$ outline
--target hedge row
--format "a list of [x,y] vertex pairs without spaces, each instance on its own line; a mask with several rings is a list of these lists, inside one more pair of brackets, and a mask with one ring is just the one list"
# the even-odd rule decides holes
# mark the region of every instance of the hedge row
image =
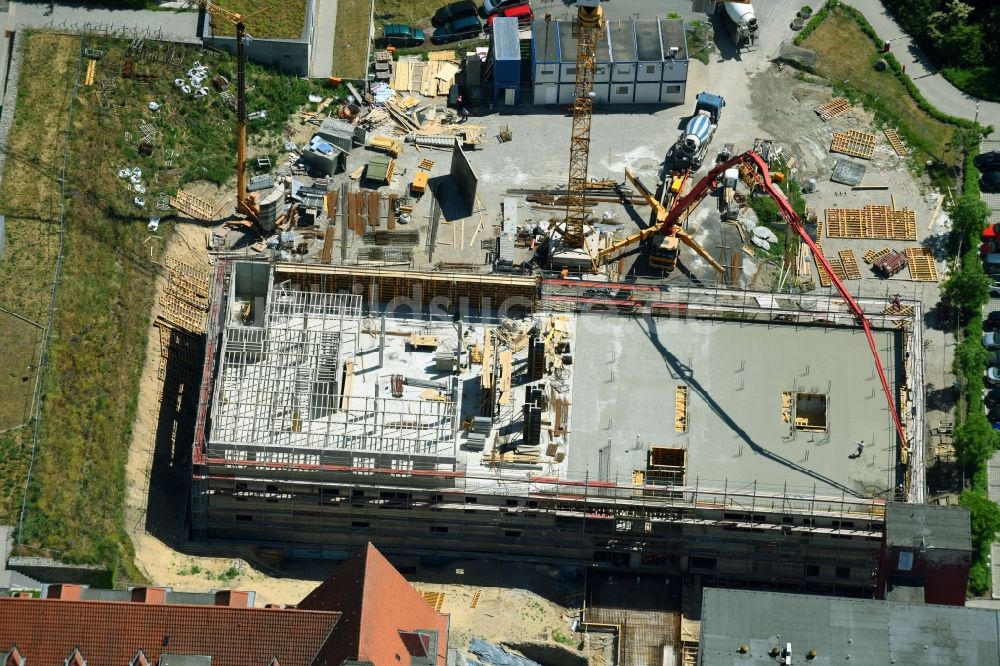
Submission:
[[954,371],[962,381],[962,399],[959,409],[959,424],[955,433],[956,452],[961,463],[970,470],[973,481],[971,489],[960,494],[960,504],[969,509],[973,547],[973,559],[969,584],[970,590],[977,595],[985,593],[991,585],[990,548],[1000,527],[1000,507],[989,500],[986,491],[986,463],[1000,444],[1000,438],[984,413],[983,404],[984,377],[989,355],[980,342],[983,329],[981,314],[983,305],[988,301],[990,278],[985,275],[978,251],[982,229],[990,213],[979,197],[978,172],[973,163],[972,153],[966,156],[962,195],[952,205],[950,211],[953,223],[954,244],[966,248],[961,260],[942,286],[942,291],[965,320],[964,337],[955,348]]

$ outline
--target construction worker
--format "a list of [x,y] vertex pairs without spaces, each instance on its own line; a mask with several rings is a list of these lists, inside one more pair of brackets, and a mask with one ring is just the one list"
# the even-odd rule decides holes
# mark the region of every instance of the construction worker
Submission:
[[863,453],[865,447],[865,443],[862,439],[857,445],[857,454],[856,452],[857,457],[860,457]]

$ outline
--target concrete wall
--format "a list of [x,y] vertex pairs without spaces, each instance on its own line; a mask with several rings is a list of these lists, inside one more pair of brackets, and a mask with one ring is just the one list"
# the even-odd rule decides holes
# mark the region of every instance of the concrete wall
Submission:
[[[286,73],[301,76],[308,76],[314,28],[314,0],[307,0],[302,36],[297,39],[250,39],[246,49],[247,59],[256,63],[274,67]],[[200,35],[205,45],[226,50],[234,54],[236,50],[236,39],[230,36],[213,36],[209,21],[204,20]]]
[[686,84],[683,80],[679,82],[665,83],[660,84],[660,102],[671,104],[680,104],[684,103],[686,94]]
[[613,70],[611,76],[611,81],[616,82],[631,82],[635,80],[635,63],[615,63],[613,66]]
[[[841,516],[810,518],[769,507],[748,512],[731,509],[653,506],[631,509],[613,504],[614,499],[591,496],[587,503],[548,498],[544,495],[481,494],[456,488],[406,486],[406,481],[360,480],[363,484],[318,479],[316,474],[227,468],[225,478],[220,467],[207,500],[207,538],[271,544],[291,552],[313,551],[317,557],[362,545],[370,540],[386,553],[544,562],[640,572],[701,575],[705,584],[764,584],[783,589],[851,595],[872,594],[875,580],[872,576],[881,543],[882,524],[874,517],[844,531],[829,529]],[[285,499],[271,502],[275,490]]]
[[675,61],[668,61],[663,64],[662,69],[662,81],[671,81],[675,82],[680,81],[686,81],[688,77],[688,69],[689,61],[685,60],[677,60]]
[[658,81],[662,80],[663,72],[663,67],[662,63],[647,63],[639,62],[637,68],[636,81]]
[[536,83],[533,87],[533,104],[540,105],[553,104],[557,103],[558,95],[558,84],[554,82],[549,82],[545,83]]
[[656,103],[660,101],[660,82],[641,82],[635,84],[634,102],[646,104],[651,103]]
[[610,96],[610,103],[628,103],[633,101],[635,84],[630,82],[626,83],[616,83],[611,85]]
[[450,174],[456,185],[465,207],[464,215],[470,215],[474,207],[478,182],[478,178],[460,146],[456,143],[452,155]]
[[534,67],[534,81],[536,84],[549,83],[556,83],[559,79],[559,65],[554,63],[536,63]]

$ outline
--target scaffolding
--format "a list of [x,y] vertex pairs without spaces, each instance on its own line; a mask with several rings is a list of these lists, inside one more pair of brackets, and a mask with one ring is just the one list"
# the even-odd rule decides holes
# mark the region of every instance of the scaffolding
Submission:
[[[306,464],[319,462],[318,450],[347,450],[377,453],[454,457],[455,410],[451,400],[427,401],[377,395],[361,394],[353,378],[360,367],[358,342],[361,331],[361,296],[297,291],[283,284],[275,286],[267,298],[265,324],[259,327],[232,322],[223,333],[220,369],[215,389],[212,425],[208,441],[208,455],[239,461],[254,451],[256,461],[270,463],[297,459]],[[287,449],[300,452],[290,459]]]
[[[586,561],[601,565],[689,571],[713,580],[751,580],[800,589],[870,590],[885,520],[885,503],[899,497],[823,494],[818,488],[690,477],[681,458],[662,459],[668,449],[652,454],[645,474],[636,477],[633,469],[608,468],[598,475],[574,475],[553,463],[483,465],[480,452],[460,447],[462,380],[447,384],[434,399],[395,396],[397,371],[364,359],[374,350],[365,343],[387,336],[376,292],[404,293],[427,288],[418,299],[475,297],[479,285],[489,296],[531,293],[530,302],[567,312],[593,300],[588,282],[426,273],[409,274],[332,266],[260,265],[242,275],[220,261],[210,297],[205,369],[195,442],[192,494],[192,536],[282,542],[324,553],[371,541],[392,552],[427,555],[518,557],[526,561]],[[802,325],[853,326],[853,318],[841,299],[827,296],[769,294],[605,283],[606,301],[624,300],[632,304],[628,315],[687,316],[756,321],[775,326]],[[889,311],[884,298],[858,299],[877,327],[901,330],[901,401],[916,456],[921,458],[923,422],[920,330],[908,326],[923,315],[916,299],[910,312]],[[419,313],[390,331],[399,341],[427,331]],[[922,499],[923,467],[913,460],[904,494]],[[496,328],[480,342],[478,366],[495,355]],[[566,430],[568,401],[548,429]]]

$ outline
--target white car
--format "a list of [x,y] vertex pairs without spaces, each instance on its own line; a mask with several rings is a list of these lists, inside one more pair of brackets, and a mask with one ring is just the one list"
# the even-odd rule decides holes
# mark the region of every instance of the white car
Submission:
[[525,0],[483,0],[483,11],[486,16],[491,15],[508,6],[525,2]]
[[995,350],[1000,349],[1000,332],[988,332],[983,334],[982,339],[983,346],[988,350],[992,351]]
[[992,366],[987,369],[986,374],[986,380],[988,384],[995,385],[1000,385],[1000,367]]

